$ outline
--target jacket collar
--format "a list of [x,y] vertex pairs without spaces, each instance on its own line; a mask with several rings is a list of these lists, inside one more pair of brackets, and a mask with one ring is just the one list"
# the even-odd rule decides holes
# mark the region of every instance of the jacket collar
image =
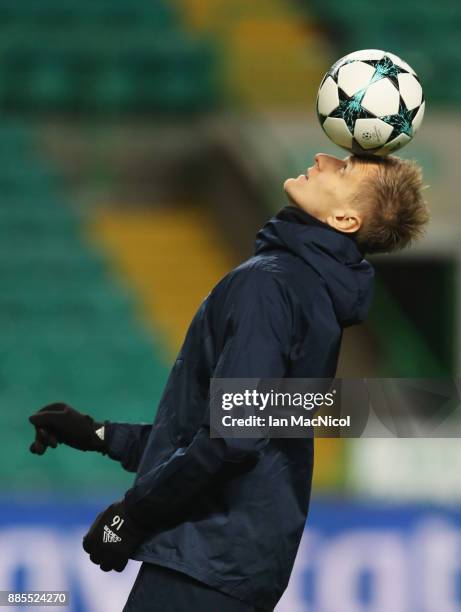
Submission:
[[356,241],[354,234],[345,233],[335,229],[328,224],[321,221],[296,205],[290,204],[285,206],[276,214],[274,218],[284,221],[318,227],[338,234],[344,238],[353,242],[362,257],[366,254],[361,250]]

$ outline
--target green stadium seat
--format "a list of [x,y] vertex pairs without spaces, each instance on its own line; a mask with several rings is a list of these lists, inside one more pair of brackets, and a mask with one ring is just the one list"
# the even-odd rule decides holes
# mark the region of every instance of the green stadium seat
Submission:
[[128,109],[136,108],[136,90],[134,86],[134,79],[129,69],[119,63],[111,62],[101,67],[97,73],[93,75],[93,79],[88,88],[86,98],[86,108],[90,110],[94,110],[102,112],[109,111],[124,111]]
[[[100,113],[113,112],[133,113],[141,109],[145,112],[185,112],[201,110],[214,105],[216,97],[209,76],[214,71],[210,45],[188,38],[181,29],[176,11],[167,2],[142,0],[135,3],[127,0],[80,2],[73,0],[31,0],[25,3],[0,0],[0,50],[2,65],[0,71],[0,107],[7,111]],[[152,87],[140,87],[142,66],[148,66],[145,77],[153,82]],[[207,83],[202,89],[195,83]]]

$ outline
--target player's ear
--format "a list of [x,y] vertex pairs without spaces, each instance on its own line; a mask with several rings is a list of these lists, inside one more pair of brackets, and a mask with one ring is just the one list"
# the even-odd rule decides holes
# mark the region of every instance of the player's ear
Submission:
[[358,231],[362,224],[362,219],[358,212],[351,210],[335,210],[327,217],[326,221],[330,226],[339,231],[346,233],[352,233]]

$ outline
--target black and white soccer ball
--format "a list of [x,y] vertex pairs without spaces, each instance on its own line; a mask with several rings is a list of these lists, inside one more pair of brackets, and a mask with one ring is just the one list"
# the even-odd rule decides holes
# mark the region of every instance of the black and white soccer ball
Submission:
[[317,98],[317,112],[322,128],[330,139],[339,146],[355,154],[385,156],[405,146],[413,138],[420,126],[424,115],[425,104],[423,91],[418,77],[413,69],[399,57],[389,52],[373,49],[368,49],[351,53],[338,60],[325,75],[320,85]]

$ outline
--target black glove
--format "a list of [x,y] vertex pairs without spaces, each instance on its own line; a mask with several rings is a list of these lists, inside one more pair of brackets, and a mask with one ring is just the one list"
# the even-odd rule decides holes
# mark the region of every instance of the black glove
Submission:
[[29,421],[36,427],[36,437],[30,448],[31,453],[42,455],[50,445],[54,449],[58,443],[63,443],[79,450],[88,451],[96,451],[106,454],[105,442],[96,434],[96,430],[102,427],[104,423],[96,422],[91,416],[82,414],[64,403],[55,403],[46,406],[30,416]]
[[111,504],[105,511],[99,514],[83,539],[83,548],[90,556],[90,560],[97,565],[104,571],[114,570],[120,572],[125,568],[130,557],[149,532],[141,528],[131,519],[127,515],[124,500]]

